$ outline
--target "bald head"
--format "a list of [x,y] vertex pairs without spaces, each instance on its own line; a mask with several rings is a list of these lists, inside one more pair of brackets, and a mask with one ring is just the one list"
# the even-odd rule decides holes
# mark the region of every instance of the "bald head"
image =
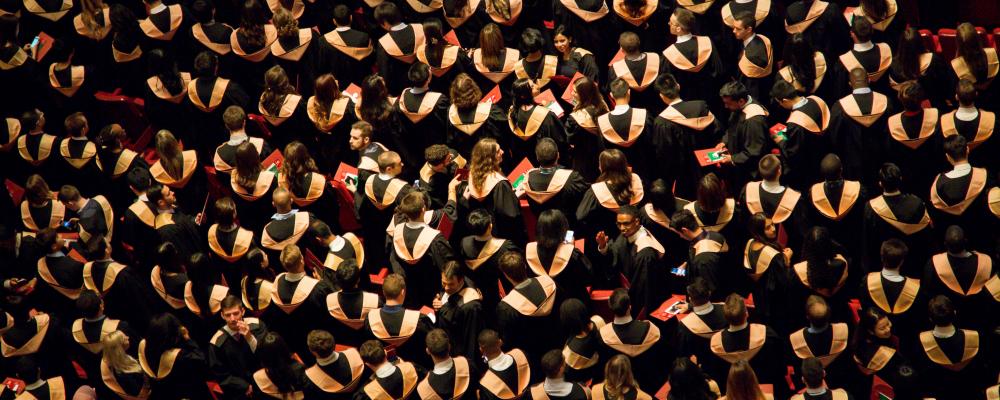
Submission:
[[865,88],[869,87],[868,75],[866,71],[862,68],[858,67],[851,70],[849,75],[850,83],[852,89]]
[[273,191],[272,198],[272,203],[278,213],[286,213],[291,211],[291,198],[289,192],[284,188],[278,187]]
[[833,181],[840,180],[842,176],[842,163],[840,158],[836,154],[830,153],[823,158],[820,165],[820,171],[825,181]]
[[382,173],[394,176],[400,172],[401,168],[401,158],[399,154],[393,151],[385,151],[380,154],[377,159],[379,170]]

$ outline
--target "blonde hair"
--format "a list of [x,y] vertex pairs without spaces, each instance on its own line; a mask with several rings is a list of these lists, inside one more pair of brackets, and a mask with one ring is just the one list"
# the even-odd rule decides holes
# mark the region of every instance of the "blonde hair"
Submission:
[[133,373],[141,372],[141,367],[138,361],[126,352],[126,343],[127,337],[122,331],[116,330],[105,335],[101,340],[102,350],[102,358],[114,372]]
[[638,390],[638,385],[633,375],[631,365],[629,358],[620,354],[611,358],[605,366],[605,375],[604,388],[606,391],[609,399],[614,400],[624,398],[626,393]]
[[500,170],[500,163],[496,153],[500,145],[493,139],[489,138],[485,138],[476,143],[472,151],[472,156],[470,170],[470,182],[473,188],[479,193],[483,190],[487,177],[491,174]]

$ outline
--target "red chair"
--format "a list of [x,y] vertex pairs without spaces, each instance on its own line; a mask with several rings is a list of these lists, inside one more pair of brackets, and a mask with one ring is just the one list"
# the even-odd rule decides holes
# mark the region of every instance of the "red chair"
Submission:
[[938,30],[937,36],[941,47],[941,54],[945,59],[949,61],[954,58],[957,51],[957,33],[955,29],[942,28]]
[[268,123],[262,115],[256,114],[248,114],[246,118],[253,123],[247,125],[247,132],[249,136],[260,137],[267,140],[272,137],[272,133],[268,127]]
[[381,286],[383,283],[385,278],[389,273],[388,268],[382,267],[377,274],[369,274],[370,280],[373,285]]
[[5,184],[12,201],[15,208],[20,206],[21,201],[26,190],[21,186],[9,179],[5,179]]
[[995,48],[1000,49],[1000,28],[995,28],[992,33],[993,44]]
[[100,120],[93,124],[93,126],[103,126],[108,123],[117,123],[121,125],[131,137],[137,137],[150,125],[144,114],[144,101],[141,99],[120,95],[118,89],[114,92],[108,92],[98,91],[94,95],[98,105],[98,113]]
[[222,185],[218,178],[217,173],[214,167],[206,166],[203,167],[206,174],[206,179],[208,187],[208,190],[212,197],[217,199],[232,195],[230,188]]
[[344,183],[338,180],[328,179],[328,181],[336,193],[339,209],[339,222],[343,230],[351,232],[359,230],[361,226],[354,214],[354,207],[353,194]]
[[938,39],[930,30],[924,29],[920,29],[918,32],[921,37],[925,47],[929,51],[939,53],[941,52],[940,44],[939,44]]

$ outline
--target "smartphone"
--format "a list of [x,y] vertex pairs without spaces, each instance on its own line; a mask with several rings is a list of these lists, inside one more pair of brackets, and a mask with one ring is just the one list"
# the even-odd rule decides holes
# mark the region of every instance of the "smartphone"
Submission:
[[74,222],[72,220],[68,220],[68,221],[63,222],[62,227],[68,229],[72,230],[74,226]]
[[686,302],[682,301],[677,301],[679,302],[675,303],[668,308],[668,309],[664,311],[669,314],[679,314],[680,312],[680,306],[688,304]]
[[686,269],[679,267],[675,267],[671,269],[671,274],[678,276],[686,276]]
[[40,42],[40,36],[35,36],[32,41],[30,47],[34,48],[38,46]]
[[468,179],[469,173],[469,169],[465,168],[461,168],[457,169],[455,174],[456,178],[460,181],[467,181]]
[[570,230],[568,230],[565,236],[564,241],[566,243],[572,244],[575,240],[574,231]]

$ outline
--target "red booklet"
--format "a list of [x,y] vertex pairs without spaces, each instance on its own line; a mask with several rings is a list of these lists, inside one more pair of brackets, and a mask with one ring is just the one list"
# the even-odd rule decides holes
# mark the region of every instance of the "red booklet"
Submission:
[[686,297],[679,294],[674,294],[673,296],[665,301],[655,310],[649,314],[650,317],[658,319],[662,321],[666,321],[676,316],[679,320],[686,316],[686,314],[680,313],[677,308],[682,302],[686,302]]
[[580,72],[576,72],[567,85],[566,88],[561,97],[566,102],[575,106],[576,104],[574,97],[575,91],[575,82],[579,79],[584,77]]
[[480,101],[480,103],[488,102],[494,104],[498,104],[502,97],[500,89],[498,85],[495,85],[493,89],[485,95]]
[[343,183],[346,187],[352,191],[356,191],[358,183],[358,171],[356,167],[343,163],[340,164],[333,177],[333,180]]
[[54,43],[54,39],[49,35],[44,32],[40,32],[38,35],[39,42],[36,50],[35,59],[40,62],[44,57],[51,49]]
[[361,88],[352,82],[342,93],[347,96],[351,97],[354,102],[357,103],[360,101],[361,95]]
[[264,170],[272,170],[271,172],[277,173],[281,166],[283,161],[283,157],[282,153],[278,150],[274,150],[268,157],[261,162],[261,165]]
[[542,106],[547,108],[551,111],[556,114],[557,118],[561,118],[564,114],[564,110],[560,104],[559,104],[551,90],[552,89],[548,89],[538,95],[534,97],[535,102]]
[[512,186],[516,188],[520,183],[524,174],[528,171],[534,167],[528,159],[529,158],[524,158],[510,173],[507,177]]
[[695,156],[698,161],[700,166],[705,167],[707,166],[721,163],[727,151],[726,149],[710,148],[708,149],[698,150],[694,151]]
[[788,140],[786,133],[787,126],[781,123],[777,123],[770,128],[769,132],[772,137],[779,136],[784,140]]
[[454,30],[452,30],[445,34],[444,37],[445,41],[453,45],[461,47],[462,46],[458,39],[458,38]]

